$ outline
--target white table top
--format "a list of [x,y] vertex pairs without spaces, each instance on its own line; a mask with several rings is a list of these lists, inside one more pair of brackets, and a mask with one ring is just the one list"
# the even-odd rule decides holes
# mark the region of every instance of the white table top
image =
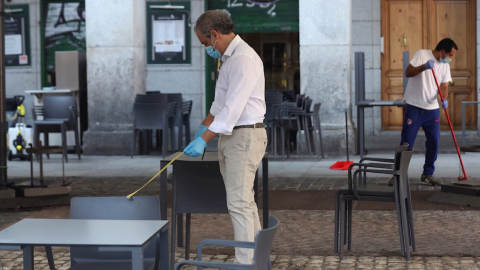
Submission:
[[78,89],[59,89],[55,90],[26,90],[25,92],[29,94],[60,94],[67,93],[78,92]]
[[123,247],[142,246],[158,233],[161,229],[167,226],[168,221],[160,220],[98,220],[76,219],[34,219],[26,218],[0,232],[0,245],[10,245],[57,246],[108,246]]

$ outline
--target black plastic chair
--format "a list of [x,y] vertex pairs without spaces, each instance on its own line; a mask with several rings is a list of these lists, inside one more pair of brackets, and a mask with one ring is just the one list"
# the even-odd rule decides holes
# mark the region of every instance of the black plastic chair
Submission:
[[[45,96],[43,100],[43,108],[39,110],[32,109],[34,120],[34,146],[39,147],[40,133],[44,133],[44,146],[49,146],[49,133],[61,133],[64,156],[66,162],[68,162],[66,136],[66,131],[74,131],[75,141],[75,149],[79,159],[81,159],[79,133],[77,120],[79,116],[75,99],[73,96]],[[43,120],[39,120],[39,116],[43,116]]]
[[171,230],[171,250],[175,250],[175,245],[176,227],[178,214],[186,214],[185,259],[189,260],[191,213],[228,213],[225,187],[222,176],[220,172],[219,164],[218,160],[209,160],[205,159],[201,161],[192,161],[176,160],[173,169],[173,177],[172,181],[173,199]]
[[[361,159],[359,163],[355,163],[350,166],[349,174],[351,177],[351,171],[354,166],[358,166],[360,169],[371,168],[393,170],[398,170],[399,168],[400,155],[403,151],[407,151],[409,147],[408,143],[403,143],[405,144],[397,146],[394,153],[393,158],[384,158],[366,157]],[[334,248],[334,252],[338,252],[338,243],[339,225],[340,221],[339,216],[339,207],[342,195],[351,195],[352,193],[353,186],[349,184],[349,185],[343,187],[338,190],[335,195],[335,223]],[[347,204],[349,228],[351,228],[351,210],[352,208],[351,201],[348,201]],[[358,181],[365,185],[367,184],[367,179],[366,172],[359,175]],[[351,246],[351,242],[350,235],[351,229],[349,229],[348,239],[349,243],[349,251]],[[387,188],[380,187],[381,189],[389,191],[393,190],[393,187],[385,187]],[[370,161],[367,163],[364,161]]]
[[[162,130],[162,156],[165,157],[167,153],[168,137],[168,133],[169,127],[171,120],[169,124],[169,119],[173,110],[176,108],[176,103],[168,103],[163,101],[153,102],[144,102],[136,101],[134,104],[134,119],[132,139],[132,145],[131,158],[135,154],[136,148],[136,136],[137,130],[143,130],[147,131],[154,130]],[[151,141],[145,137],[147,137],[147,132],[144,134],[145,142]]]
[[275,146],[273,142],[272,143],[274,128],[273,129],[274,122],[274,116],[276,112],[275,113],[274,107],[274,105],[276,109],[283,101],[283,95],[281,92],[273,91],[267,91],[265,92],[265,96],[266,112],[264,122],[267,128],[268,142],[273,151],[274,146]]
[[[70,208],[70,219],[92,219],[115,220],[140,220],[160,220],[160,202],[158,196],[135,196],[132,200],[128,200],[124,197],[78,197],[72,198]],[[71,270],[86,269],[84,270],[100,269],[104,270],[111,269],[132,269],[131,251],[99,251],[98,248],[80,247],[70,247]],[[148,245],[144,252],[145,269],[149,269],[154,265],[154,269],[158,269],[159,261],[155,260],[156,250],[159,244],[159,238],[152,238],[150,245]]]
[[[237,241],[221,240],[207,239],[200,242],[197,249],[197,261],[191,261],[189,260],[181,261],[175,265],[175,270],[180,270],[185,265],[196,265],[198,269],[203,269],[203,267],[207,267],[225,269],[250,270],[271,270],[270,253],[275,235],[281,222],[275,217],[270,215],[269,220],[269,228],[258,231],[255,238],[255,242],[247,242]],[[202,261],[201,249],[207,245],[212,245],[247,248],[254,249],[254,255],[252,264],[221,263],[219,262],[206,262]]]
[[[345,202],[355,200],[389,202],[396,202],[397,217],[402,255],[406,255],[407,260],[410,260],[410,244],[415,249],[413,242],[413,223],[411,210],[411,202],[407,193],[409,193],[408,178],[408,169],[411,158],[413,154],[413,150],[407,150],[400,153],[398,162],[399,166],[398,169],[391,170],[379,169],[360,169],[356,170],[352,178],[350,169],[349,171],[349,186],[353,186],[352,193],[348,195],[343,195],[341,199],[340,206],[341,223],[340,224],[340,246],[339,255],[341,260],[343,257],[343,245],[346,241],[346,226],[347,206]],[[364,184],[357,180],[358,175],[364,172],[384,174],[389,174],[395,177],[395,183],[393,188],[385,185]],[[348,221],[349,225],[348,232],[349,236],[348,245],[349,251],[351,248],[351,222],[352,216],[350,207],[348,215]]]

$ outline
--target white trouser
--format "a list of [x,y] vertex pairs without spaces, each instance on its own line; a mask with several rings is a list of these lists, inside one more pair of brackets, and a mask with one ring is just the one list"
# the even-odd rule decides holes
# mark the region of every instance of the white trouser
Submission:
[[[227,206],[232,220],[235,239],[237,241],[246,241],[253,242],[257,231],[261,229],[257,206],[254,200],[254,192],[253,187],[255,174],[266,150],[267,140],[267,136],[265,128],[242,128],[233,130],[232,135],[221,135],[218,144],[218,154],[220,169],[225,184],[227,201]],[[236,257],[235,262],[246,264],[252,263],[253,255],[253,249],[236,248],[235,253]]]

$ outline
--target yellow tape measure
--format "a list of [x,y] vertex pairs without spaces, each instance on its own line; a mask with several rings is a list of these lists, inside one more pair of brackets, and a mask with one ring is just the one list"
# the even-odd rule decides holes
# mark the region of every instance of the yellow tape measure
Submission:
[[174,158],[165,166],[154,176],[145,184],[140,188],[134,192],[130,194],[126,197],[129,200],[131,200],[133,196],[145,187],[152,181],[161,173],[172,163],[178,158],[185,153],[183,152],[182,152],[179,154]]

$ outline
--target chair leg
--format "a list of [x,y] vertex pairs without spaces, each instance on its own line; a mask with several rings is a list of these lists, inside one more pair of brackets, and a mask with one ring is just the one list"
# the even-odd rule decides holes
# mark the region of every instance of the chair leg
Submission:
[[[44,146],[47,147],[49,146],[49,134],[48,132],[44,132]],[[50,156],[49,155],[49,154],[46,154],[47,158],[48,160]]]
[[81,160],[80,146],[79,133],[77,128],[74,128],[75,142],[75,146],[76,152],[78,156],[79,160]]
[[162,129],[162,157],[165,158],[167,154],[168,140],[168,128],[164,129]]
[[338,243],[339,225],[339,207],[340,193],[338,190],[335,194],[335,209],[334,228],[334,252],[337,253],[338,253]]
[[345,237],[346,213],[345,214],[346,210],[345,208],[346,206],[345,202],[342,197],[342,199],[340,202],[341,223],[340,224],[340,241],[342,244],[340,244],[339,249],[339,257],[341,261],[343,258],[343,243],[345,242]]
[[415,253],[416,249],[415,236],[414,229],[413,214],[410,196],[408,196],[407,201],[407,209],[409,225],[410,238],[410,242],[413,250]]
[[283,127],[280,128],[281,142],[282,160],[284,159],[285,149],[285,132]]
[[352,210],[353,204],[352,200],[349,200],[348,203],[348,228],[347,226],[348,232],[348,248],[349,252],[351,250],[352,236]]
[[186,230],[185,247],[185,259],[188,260],[189,260],[190,246],[190,237],[191,219],[191,215],[192,214],[188,213],[186,215]]
[[54,260],[53,256],[52,247],[50,246],[45,246],[45,249],[48,263],[50,270],[55,270]]
[[66,124],[63,124],[61,127],[62,141],[63,151],[66,164],[67,162],[68,164],[68,157],[67,144],[66,129]]
[[[409,245],[410,241],[407,218],[406,209],[406,207],[405,200],[403,199],[400,200],[401,203],[400,204],[402,220],[402,224],[404,224],[403,228],[404,240],[404,245],[405,249],[406,257],[409,262],[410,258],[410,249]],[[404,194],[400,194],[400,197],[403,198],[405,197],[402,195]]]
[[399,235],[401,250],[402,255],[405,255],[404,236],[403,233],[403,226],[401,218],[401,212],[400,201],[397,187],[397,183],[395,183],[395,200],[397,215],[397,219],[398,225]]
[[180,151],[184,148],[182,148],[183,142],[182,144],[183,138],[183,125],[180,125],[178,128],[177,146],[177,150]]
[[[34,128],[34,136],[33,143],[34,147],[38,147],[39,145],[39,143],[40,139],[39,141],[40,132],[38,131],[39,127],[35,125]],[[39,155],[37,154],[35,154],[35,158],[38,163],[39,160]]]
[[131,153],[131,157],[132,159],[135,153],[136,147],[136,130],[137,129],[133,128],[132,137],[132,142]]

